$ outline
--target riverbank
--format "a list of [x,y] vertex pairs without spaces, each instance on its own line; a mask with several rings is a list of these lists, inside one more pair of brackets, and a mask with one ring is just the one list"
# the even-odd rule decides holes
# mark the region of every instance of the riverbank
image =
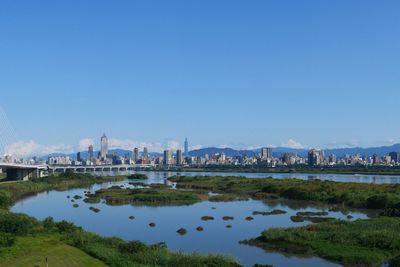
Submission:
[[[64,221],[58,223],[49,218],[41,222],[25,215],[11,213],[7,210],[15,201],[23,197],[45,191],[54,190],[63,190],[111,181],[120,181],[127,178],[123,176],[113,177],[97,177],[80,174],[63,174],[26,182],[0,183],[0,258],[2,262],[11,263],[6,266],[18,266],[18,262],[22,260],[23,264],[34,265],[44,261],[48,257],[51,263],[61,267],[66,266],[168,266],[242,266],[232,259],[221,256],[205,256],[194,254],[187,254],[171,252],[164,244],[149,245],[136,241],[128,242],[118,238],[107,238],[87,232],[71,223]],[[73,255],[78,258],[72,262],[65,259],[64,255]],[[32,248],[28,252],[25,248]]]
[[276,228],[270,229],[262,233],[258,238],[241,242],[244,244],[260,247],[268,251],[277,251],[296,254],[307,255],[316,255],[322,258],[342,264],[346,266],[380,266],[386,262],[390,262],[390,266],[398,266],[400,251],[400,218],[393,218],[382,217],[366,220],[358,220],[353,222],[343,221],[337,221],[315,224],[299,228]]
[[184,167],[154,169],[150,171],[184,172],[226,172],[249,173],[276,173],[289,174],[293,173],[308,174],[337,174],[360,175],[376,175],[393,176],[400,175],[400,167],[372,166],[362,166],[358,167],[354,166],[345,167],[347,166],[340,167],[336,166],[312,167],[305,166],[291,167],[264,167],[250,166],[246,167],[242,166],[205,166],[200,167]]
[[52,175],[48,177],[22,182],[8,182],[0,183],[0,208],[7,209],[16,201],[27,196],[51,190],[57,190],[62,191],[71,188],[87,186],[98,183],[121,181],[126,179],[126,176],[93,176],[86,174],[78,174],[67,173],[59,175]]

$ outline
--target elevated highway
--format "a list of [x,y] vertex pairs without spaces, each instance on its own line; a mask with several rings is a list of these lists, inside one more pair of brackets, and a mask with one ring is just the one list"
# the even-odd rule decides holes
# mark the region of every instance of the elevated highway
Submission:
[[0,162],[0,169],[2,169],[2,171],[7,173],[7,179],[12,180],[19,180],[26,181],[30,179],[33,179],[47,176],[48,175],[49,167],[46,165],[30,165],[20,164],[10,163]]

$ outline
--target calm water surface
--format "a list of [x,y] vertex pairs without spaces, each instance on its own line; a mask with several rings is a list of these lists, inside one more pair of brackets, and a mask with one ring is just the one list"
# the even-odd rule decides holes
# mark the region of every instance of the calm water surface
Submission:
[[[179,206],[157,207],[125,205],[121,206],[109,206],[103,203],[97,204],[87,204],[80,200],[74,202],[81,206],[73,209],[71,201],[67,196],[82,195],[88,190],[92,192],[101,188],[107,188],[114,185],[123,185],[128,186],[128,181],[92,185],[88,188],[74,189],[62,192],[52,191],[36,195],[17,202],[12,209],[13,212],[21,212],[32,216],[41,219],[51,216],[57,221],[68,220],[85,229],[106,236],[117,236],[127,240],[140,240],[149,244],[164,242],[173,250],[177,251],[221,254],[233,257],[246,266],[251,266],[256,263],[271,264],[278,266],[337,266],[337,265],[315,257],[304,257],[285,255],[279,253],[267,252],[258,248],[239,244],[239,241],[256,237],[264,230],[273,227],[285,227],[302,226],[307,223],[294,223],[289,219],[299,211],[328,211],[329,206],[308,206],[300,202],[270,203],[255,200],[215,203],[206,201],[189,206]],[[148,183],[167,183],[166,178],[178,173],[166,172],[146,172],[149,177]],[[265,216],[253,216],[253,211],[270,211],[274,209],[281,209],[287,211],[285,215]],[[345,220],[349,213],[330,212],[329,216]],[[230,174],[258,178],[269,176],[269,174],[253,174],[245,173]],[[363,212],[349,212],[355,219],[369,217]],[[180,236],[175,232],[182,227],[188,230],[188,235]],[[206,215],[213,216],[216,220],[205,222],[200,218]],[[222,216],[231,216],[236,218],[232,221],[226,222],[222,220]],[[214,173],[183,173],[187,175],[213,175]],[[100,213],[95,213],[89,210],[91,206],[101,209]],[[204,227],[203,233],[195,231],[198,226]],[[246,216],[255,217],[254,221],[245,221]],[[156,223],[156,228],[151,228],[147,225],[152,222]],[[135,216],[135,220],[130,220],[128,216]],[[231,229],[226,228],[227,225],[232,225]],[[221,175],[228,175],[223,173],[215,173]]]
[[[150,171],[148,172],[140,172],[147,174],[151,181],[160,181],[167,178],[175,175],[194,176],[240,176],[250,178],[262,178],[271,177],[277,179],[282,179],[295,178],[305,180],[316,180],[314,179],[342,182],[371,183],[378,184],[400,184],[400,175],[374,175],[352,174],[320,174],[298,173],[254,173],[232,172],[172,172],[174,171],[166,172],[162,172]],[[99,175],[103,175],[118,174],[117,172],[104,172],[95,174]],[[133,173],[131,170],[126,172],[120,172],[119,174],[126,174]]]

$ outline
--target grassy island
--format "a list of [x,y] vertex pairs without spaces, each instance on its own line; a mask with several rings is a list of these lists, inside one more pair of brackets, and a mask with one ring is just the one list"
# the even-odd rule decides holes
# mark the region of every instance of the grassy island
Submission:
[[100,201],[100,199],[104,199],[108,205],[122,205],[126,204],[141,205],[151,205],[155,206],[164,205],[190,205],[202,200],[200,194],[189,192],[184,192],[167,188],[154,189],[152,188],[125,189],[118,187],[112,187],[107,189],[102,189],[95,192],[95,194],[89,195],[85,201],[92,203]]
[[137,173],[135,174],[134,174],[127,176],[127,179],[134,180],[147,180],[148,178],[149,177],[145,174]]
[[207,191],[211,191],[216,193],[232,195],[243,198],[250,197],[256,199],[277,199],[282,198],[295,200],[314,201],[354,208],[360,208],[384,210],[385,216],[400,216],[400,185],[394,184],[380,184],[347,183],[315,180],[310,181],[295,179],[274,179],[270,178],[258,179],[252,179],[241,177],[198,176],[193,177],[183,176],[175,176],[168,179],[177,183],[177,188],[184,189]]
[[325,223],[313,224],[305,227],[297,228],[278,228],[270,229],[262,233],[260,237],[243,243],[260,247],[265,249],[297,254],[303,254],[314,255],[349,266],[380,266],[387,261],[391,262],[391,266],[396,266],[399,259],[400,251],[400,218],[395,218],[381,217],[368,220],[358,220],[353,222],[343,221],[334,221]]

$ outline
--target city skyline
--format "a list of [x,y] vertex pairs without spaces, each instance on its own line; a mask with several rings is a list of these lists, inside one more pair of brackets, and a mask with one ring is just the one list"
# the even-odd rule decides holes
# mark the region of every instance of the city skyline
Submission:
[[298,148],[371,147],[400,143],[400,125],[392,108],[396,106],[400,95],[398,76],[395,70],[400,68],[400,33],[396,24],[400,3],[393,1],[378,6],[375,1],[350,2],[341,1],[333,3],[316,1],[301,3],[297,1],[276,2],[258,1],[245,4],[222,0],[188,4],[184,1],[161,2],[158,9],[146,2],[122,1],[116,4],[105,1],[71,3],[44,1],[22,5],[9,1],[1,3],[0,30],[0,79],[1,103],[17,135],[15,149],[20,154],[48,154],[52,152],[75,152],[92,139],[98,145],[98,133],[106,132],[110,137],[110,146],[128,148],[145,145],[151,150],[162,151],[167,148],[183,147],[183,139],[190,136],[191,149],[202,147],[228,147],[244,149],[268,146],[283,146]]

